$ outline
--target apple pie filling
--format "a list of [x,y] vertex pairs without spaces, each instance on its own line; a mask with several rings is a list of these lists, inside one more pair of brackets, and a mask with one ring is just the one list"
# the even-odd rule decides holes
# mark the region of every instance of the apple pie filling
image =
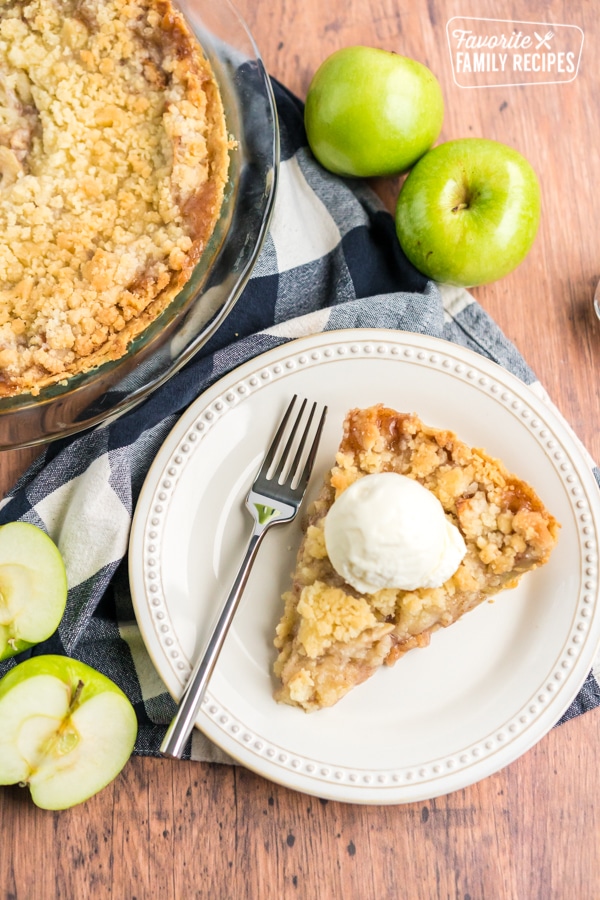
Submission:
[[[371,676],[383,664],[391,665],[409,650],[428,645],[432,633],[455,622],[465,613],[503,589],[515,587],[524,574],[547,562],[558,537],[559,525],[530,486],[506,470],[505,466],[482,450],[470,448],[449,431],[429,428],[415,414],[404,414],[380,405],[348,412],[336,462],[308,513],[291,589],[284,595],[285,607],[274,641],[279,653],[273,670],[280,682],[275,699],[310,711],[333,705],[351,689]],[[337,497],[358,479],[381,472],[395,472],[418,481],[439,499],[447,519],[461,531],[467,551],[455,572],[442,586],[409,590],[384,588],[371,594],[359,593],[335,571],[328,556],[324,532],[325,517]]]
[[130,341],[164,309],[189,278],[208,241],[220,213],[229,165],[229,146],[221,98],[210,66],[180,14],[165,0],[0,0],[0,233],[0,395],[31,392],[123,355]]

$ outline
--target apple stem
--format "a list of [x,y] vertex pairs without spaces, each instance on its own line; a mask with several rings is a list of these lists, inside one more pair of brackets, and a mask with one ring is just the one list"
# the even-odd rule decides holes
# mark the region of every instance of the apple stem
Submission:
[[69,715],[73,713],[75,709],[78,704],[81,693],[84,687],[84,682],[80,679],[78,682],[70,704]]
[[468,207],[468,203],[464,202],[462,202],[453,207],[451,212],[455,213],[463,209],[469,208]]

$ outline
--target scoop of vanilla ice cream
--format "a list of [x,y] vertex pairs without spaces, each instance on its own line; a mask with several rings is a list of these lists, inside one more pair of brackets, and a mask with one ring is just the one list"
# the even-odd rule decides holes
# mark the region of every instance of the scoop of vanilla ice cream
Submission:
[[373,593],[384,588],[411,590],[440,586],[455,572],[467,550],[460,531],[446,518],[442,505],[433,494],[414,479],[390,472],[364,476],[352,484],[336,499],[325,518],[324,531],[327,553],[334,568],[349,584],[362,593]]

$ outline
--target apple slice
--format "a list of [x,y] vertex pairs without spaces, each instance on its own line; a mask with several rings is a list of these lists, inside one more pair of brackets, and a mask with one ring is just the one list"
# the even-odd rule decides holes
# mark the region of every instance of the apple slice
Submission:
[[88,799],[107,785],[117,776],[131,755],[137,734],[137,719],[132,705],[124,693],[107,677],[82,662],[58,655],[44,655],[28,659],[10,670],[0,682],[0,784],[29,785],[33,802],[41,808],[56,810],[69,808]]
[[49,637],[57,628],[64,612],[67,596],[67,582],[64,562],[58,549],[49,536],[37,526],[22,522],[11,522],[0,527],[0,660],[8,658]]

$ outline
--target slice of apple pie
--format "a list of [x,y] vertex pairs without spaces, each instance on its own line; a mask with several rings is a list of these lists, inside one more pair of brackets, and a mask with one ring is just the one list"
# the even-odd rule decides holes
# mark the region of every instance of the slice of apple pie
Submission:
[[[453,623],[465,613],[503,589],[515,587],[523,574],[547,562],[558,538],[559,525],[530,486],[506,470],[505,466],[482,450],[469,447],[449,431],[426,427],[415,414],[403,414],[380,405],[348,412],[336,461],[313,505],[309,508],[291,590],[284,595],[285,611],[277,628],[275,645],[279,652],[273,671],[280,681],[275,699],[310,711],[333,705],[352,688],[369,678],[383,663],[391,665],[412,648],[428,646],[432,632]],[[390,472],[418,482],[438,500],[449,528],[457,534],[463,549],[442,584],[423,586],[389,584],[361,569],[361,578],[353,579],[344,568],[334,566],[328,553],[327,515],[339,497],[359,479]],[[365,516],[365,530],[379,517]],[[366,592],[364,580],[373,584]],[[348,529],[357,528],[348,518]],[[411,555],[419,555],[413,546]]]

